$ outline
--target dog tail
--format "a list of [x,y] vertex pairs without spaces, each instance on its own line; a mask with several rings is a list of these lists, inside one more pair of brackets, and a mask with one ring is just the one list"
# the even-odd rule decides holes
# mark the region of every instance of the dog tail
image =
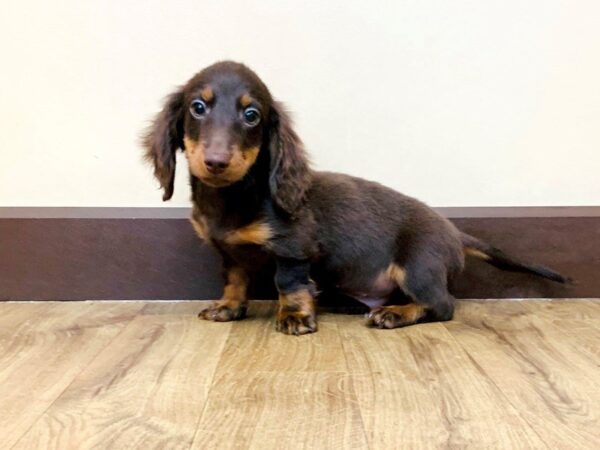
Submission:
[[506,254],[502,251],[468,234],[461,232],[461,240],[463,244],[464,251],[466,255],[473,256],[483,260],[487,263],[502,270],[517,272],[531,273],[556,282],[564,284],[573,284],[572,279],[548,268],[540,265],[524,263]]

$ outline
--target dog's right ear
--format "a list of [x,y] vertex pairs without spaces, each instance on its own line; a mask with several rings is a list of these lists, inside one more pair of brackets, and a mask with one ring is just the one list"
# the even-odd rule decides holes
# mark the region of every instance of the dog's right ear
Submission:
[[154,165],[154,175],[159,181],[164,191],[163,197],[163,201],[169,200],[173,196],[176,159],[176,153],[177,149],[183,149],[183,120],[184,98],[183,88],[179,90],[167,97],[163,110],[157,115],[154,121],[143,137],[143,145],[145,149],[145,159]]

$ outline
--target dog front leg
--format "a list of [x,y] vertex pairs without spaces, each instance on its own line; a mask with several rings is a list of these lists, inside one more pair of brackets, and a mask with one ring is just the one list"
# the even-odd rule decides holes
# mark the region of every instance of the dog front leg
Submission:
[[248,302],[247,297],[248,276],[244,270],[237,266],[225,268],[225,283],[224,292],[222,298],[214,303],[210,306],[199,313],[199,317],[203,319],[221,322],[243,319],[246,315]]
[[276,330],[286,334],[299,335],[317,332],[316,308],[312,285],[309,276],[310,264],[306,261],[282,258],[276,258],[277,269],[275,279],[275,283],[279,292],[279,303],[276,321]]

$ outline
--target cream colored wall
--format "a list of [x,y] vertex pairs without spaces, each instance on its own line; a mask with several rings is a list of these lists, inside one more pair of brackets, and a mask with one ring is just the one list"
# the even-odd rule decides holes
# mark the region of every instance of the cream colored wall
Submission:
[[[600,2],[596,0],[470,0],[370,1],[354,0],[168,1],[5,1],[0,19],[0,206],[163,206],[149,168],[142,163],[137,137],[166,94],[201,68],[217,60],[231,58],[245,62],[260,74],[276,96],[289,104],[316,167],[369,177],[438,206],[600,205]],[[175,197],[167,206],[188,205],[187,175],[181,158]]]

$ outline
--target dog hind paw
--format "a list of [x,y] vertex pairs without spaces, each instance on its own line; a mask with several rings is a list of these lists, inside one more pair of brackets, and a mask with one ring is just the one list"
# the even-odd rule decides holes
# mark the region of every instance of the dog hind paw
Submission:
[[418,322],[424,315],[424,309],[420,306],[412,304],[398,306],[394,305],[390,306],[385,306],[372,309],[371,312],[366,315],[366,325],[382,329],[391,329],[410,325]]

